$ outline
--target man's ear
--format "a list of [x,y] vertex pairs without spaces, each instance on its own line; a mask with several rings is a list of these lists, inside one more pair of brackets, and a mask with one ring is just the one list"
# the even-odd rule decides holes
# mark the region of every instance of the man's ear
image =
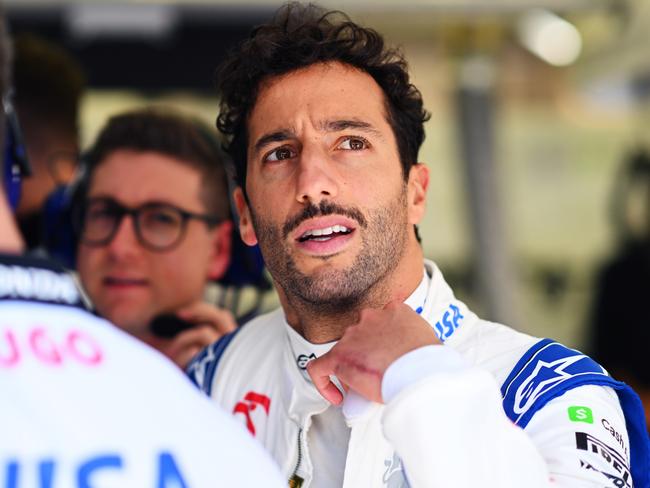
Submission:
[[231,261],[232,245],[232,239],[233,223],[230,219],[219,224],[213,231],[214,232],[212,245],[213,247],[211,260],[208,267],[208,279],[215,281],[221,279],[226,272]]
[[249,207],[241,187],[237,187],[234,191],[233,196],[239,219],[239,229],[242,240],[247,245],[252,246],[256,245],[258,241],[255,232]]
[[424,163],[415,163],[410,169],[408,183],[408,211],[409,223],[414,224],[419,224],[424,215],[426,203],[426,196],[429,183],[429,169]]

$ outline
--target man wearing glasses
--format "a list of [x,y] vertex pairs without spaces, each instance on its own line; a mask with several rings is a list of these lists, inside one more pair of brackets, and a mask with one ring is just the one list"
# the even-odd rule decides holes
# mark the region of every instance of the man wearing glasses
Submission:
[[[79,236],[78,265],[81,281],[98,313],[129,333],[160,350],[182,367],[201,349],[235,327],[233,315],[202,301],[206,282],[222,277],[229,263],[232,224],[229,218],[228,192],[224,166],[216,141],[205,127],[180,115],[147,109],[121,114],[110,119],[84,160],[85,170],[82,204],[78,206],[75,219]],[[168,333],[152,330],[152,321],[162,315],[178,317],[195,326],[172,337]]]
[[17,488],[37,486],[53,488],[98,486],[150,488],[240,486],[286,487],[269,457],[241,428],[228,413],[216,408],[195,389],[183,374],[160,355],[86,310],[72,278],[55,262],[23,254],[24,246],[14,220],[22,180],[29,172],[19,140],[15,115],[8,97],[9,42],[2,12],[0,8],[0,148],[4,149],[0,162],[0,390],[0,486]]

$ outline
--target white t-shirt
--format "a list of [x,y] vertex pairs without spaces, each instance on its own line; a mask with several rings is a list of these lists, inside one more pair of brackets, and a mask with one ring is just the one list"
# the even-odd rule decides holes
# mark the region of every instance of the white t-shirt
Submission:
[[46,487],[184,488],[230,486],[286,486],[272,460],[241,425],[206,399],[171,362],[154,350],[79,307],[79,295],[71,278],[44,262],[0,255],[0,486],[9,488]]

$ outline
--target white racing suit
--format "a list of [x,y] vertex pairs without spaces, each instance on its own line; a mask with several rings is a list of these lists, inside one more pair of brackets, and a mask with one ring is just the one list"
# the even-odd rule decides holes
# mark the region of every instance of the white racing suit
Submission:
[[406,302],[429,322],[444,344],[417,349],[394,362],[383,376],[382,391],[386,405],[373,404],[349,393],[341,407],[330,406],[318,393],[304,370],[307,362],[334,345],[312,346],[288,326],[281,309],[258,318],[204,350],[187,369],[193,381],[219,404],[236,415],[269,450],[293,487],[428,487],[437,488],[624,487],[649,488],[648,439],[639,398],[624,385],[611,379],[604,370],[589,358],[554,342],[521,334],[505,326],[481,320],[456,298],[433,263],[426,261],[423,282]]
[[154,350],[86,311],[81,304],[79,293],[72,278],[56,267],[41,260],[0,255],[0,488],[212,488],[220,486],[286,486],[270,457],[231,416],[212,405],[169,360]]

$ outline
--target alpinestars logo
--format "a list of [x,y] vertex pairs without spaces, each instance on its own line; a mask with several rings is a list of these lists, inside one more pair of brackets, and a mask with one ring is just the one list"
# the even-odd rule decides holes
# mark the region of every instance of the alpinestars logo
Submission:
[[316,358],[316,355],[313,353],[309,354],[311,355],[301,354],[296,358],[296,362],[299,369],[304,370],[306,370],[307,365],[311,360]]
[[[617,477],[600,471],[614,482],[614,486],[623,488],[627,487],[631,487],[631,474],[625,458],[617,451],[593,436],[583,432],[576,432],[576,447],[581,450],[598,454],[618,473]],[[587,469],[596,469],[590,466],[582,466]]]
[[561,382],[573,378],[572,374],[565,370],[575,363],[587,357],[580,354],[578,355],[562,358],[549,362],[539,360],[531,373],[526,380],[523,381],[515,393],[513,411],[517,414],[521,414],[527,411],[541,395]]
[[191,362],[187,372],[192,378],[193,376],[195,382],[204,393],[210,395],[212,385],[207,383],[206,382],[206,372],[208,367],[215,359],[213,347],[207,347]]

